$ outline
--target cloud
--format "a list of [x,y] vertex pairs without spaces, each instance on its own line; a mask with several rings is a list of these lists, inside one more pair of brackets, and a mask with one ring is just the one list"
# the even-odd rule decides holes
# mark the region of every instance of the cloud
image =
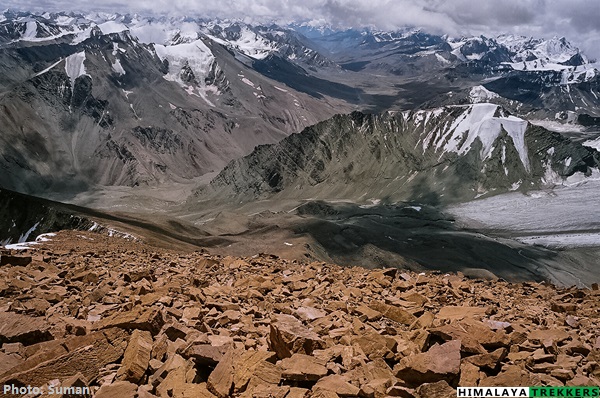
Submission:
[[64,0],[43,0],[39,1],[5,0],[5,6],[25,10],[126,12],[153,13],[229,18],[263,22],[316,21],[338,27],[363,27],[368,26],[389,30],[408,26],[421,27],[433,33],[444,33],[452,35],[482,34],[490,36],[502,33],[522,34],[543,37],[564,36],[595,57],[600,57],[600,23],[600,7],[597,0],[397,0],[173,0],[96,0],[92,2],[76,2]]

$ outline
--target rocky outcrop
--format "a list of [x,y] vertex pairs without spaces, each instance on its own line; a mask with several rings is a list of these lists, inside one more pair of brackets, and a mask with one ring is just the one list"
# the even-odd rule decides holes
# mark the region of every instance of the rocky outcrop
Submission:
[[[202,252],[180,253],[90,232],[61,232],[50,241],[42,242],[26,254],[33,258],[26,266],[7,264],[0,268],[0,280],[11,286],[0,298],[0,335],[3,339],[0,351],[0,384],[85,387],[97,397],[308,397],[402,397],[423,398],[456,396],[456,386],[597,385],[600,381],[600,341],[598,336],[600,301],[599,289],[560,289],[545,283],[510,284],[504,281],[470,280],[458,275],[344,267],[323,263],[302,264],[263,254],[245,258],[211,256]],[[37,317],[25,315],[33,305],[41,308]],[[52,300],[52,305],[42,306],[35,300]]]

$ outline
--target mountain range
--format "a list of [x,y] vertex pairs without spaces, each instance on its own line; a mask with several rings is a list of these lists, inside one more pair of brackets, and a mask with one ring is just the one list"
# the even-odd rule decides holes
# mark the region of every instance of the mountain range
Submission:
[[597,70],[578,49],[563,38],[546,40],[511,36],[456,38],[431,35],[412,28],[390,33],[370,30],[325,31],[305,26],[255,26],[237,21],[220,21],[184,18],[146,18],[135,15],[85,15],[56,13],[34,14],[5,11],[0,27],[2,127],[2,186],[29,193],[86,191],[98,186],[134,186],[186,181],[222,169],[229,161],[250,153],[256,145],[272,143],[337,113],[427,108],[473,102],[498,102],[514,114],[553,119],[596,116],[594,102],[598,92]]
[[[282,238],[281,229],[304,237],[295,256],[351,263],[362,257],[389,265],[400,257],[422,264],[435,260],[443,269],[460,267],[460,255],[444,264],[443,254],[413,248],[401,253],[378,240],[370,241],[363,232],[331,242],[305,221],[339,215],[330,228],[344,230],[357,213],[366,218],[409,212],[431,240],[448,233],[460,240],[461,228],[443,214],[446,207],[505,194],[522,193],[592,183],[599,178],[600,74],[595,63],[564,37],[540,38],[511,35],[452,37],[410,27],[391,31],[334,28],[298,23],[283,25],[185,17],[147,17],[135,14],[30,13],[7,10],[0,14],[0,187],[11,195],[4,210],[15,209],[15,192],[102,210],[112,216],[74,208],[54,210],[52,202],[31,202],[53,221],[59,211],[60,225],[90,225],[90,221],[70,222],[66,214],[126,222],[152,216],[155,226],[135,224],[146,231],[168,231],[169,239],[239,251],[235,255],[246,255],[258,238],[266,243]],[[471,235],[456,247],[470,247],[481,239],[502,252],[505,266],[515,270],[535,256],[535,278],[550,278],[538,259],[559,255],[542,250],[525,258],[522,244],[502,243],[500,250],[492,239]],[[1,215],[8,232],[0,240],[5,243],[51,229],[51,222],[5,214]],[[472,268],[486,256],[480,252],[468,262]],[[331,204],[345,202],[340,210]],[[431,213],[419,212],[426,205]]]

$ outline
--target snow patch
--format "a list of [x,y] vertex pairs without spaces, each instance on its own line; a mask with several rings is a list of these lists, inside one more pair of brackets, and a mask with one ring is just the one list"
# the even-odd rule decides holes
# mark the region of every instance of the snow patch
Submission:
[[81,52],[73,54],[67,57],[65,61],[65,70],[71,82],[71,89],[73,89],[75,84],[76,79],[81,76],[86,75],[86,72],[84,62],[86,58],[85,51],[81,51]]
[[599,151],[600,151],[600,137],[598,137],[598,138],[590,140],[588,140],[582,143],[582,145],[593,148]]
[[500,97],[498,94],[487,89],[483,86],[479,85],[472,88],[470,91],[469,95],[472,103],[479,103],[486,102],[492,99],[498,98]]
[[[162,60],[167,59],[169,64],[169,72],[163,77],[167,80],[175,82],[187,91],[191,95],[196,95],[204,99],[210,106],[215,106],[207,97],[207,92],[215,92],[215,88],[212,88],[205,85],[205,79],[208,74],[215,59],[209,48],[201,40],[197,40],[191,43],[186,43],[169,46],[159,45],[155,45],[155,50],[158,57]],[[197,85],[190,84],[182,80],[182,72],[189,67],[194,75]]]
[[38,242],[45,242],[53,240],[49,238],[56,236],[56,233],[44,233],[46,234],[42,234],[36,237],[35,241]]
[[113,71],[114,71],[120,75],[124,75],[126,73],[121,64],[119,59],[117,57],[112,65],[112,67]]
[[119,33],[128,30],[128,28],[124,25],[120,23],[113,21],[108,21],[98,25],[98,28],[103,32],[101,33],[106,34]]
[[33,21],[30,21],[26,23],[26,27],[25,31],[22,36],[22,39],[26,39],[24,40],[35,38],[37,35],[37,22]]
[[[491,155],[494,143],[504,129],[512,139],[513,143],[526,170],[530,170],[528,154],[524,136],[528,121],[513,116],[503,117],[495,117],[498,106],[493,104],[485,103],[472,105],[465,109],[464,113],[457,118],[447,131],[443,132],[444,139],[439,139],[436,144],[436,149],[443,149],[443,152],[453,152],[463,155],[469,151],[477,138],[483,144],[480,153],[482,159],[486,159]],[[424,148],[430,143],[424,142]]]
[[61,57],[61,59],[53,64],[47,68],[35,74],[34,77],[40,76],[41,75],[49,71],[60,63],[63,59]]
[[26,242],[29,237],[30,234],[39,226],[40,222],[37,222],[27,231],[22,235],[20,237],[18,241],[18,243],[21,243]]

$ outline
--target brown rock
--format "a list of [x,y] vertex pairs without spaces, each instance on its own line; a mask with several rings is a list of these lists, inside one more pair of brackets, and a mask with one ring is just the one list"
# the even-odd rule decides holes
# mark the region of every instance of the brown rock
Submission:
[[311,356],[295,353],[290,358],[286,358],[281,361],[282,377],[284,380],[297,381],[316,381],[327,375],[328,371],[324,363]]
[[498,375],[484,378],[480,382],[480,386],[486,386],[490,387],[501,386],[532,386],[539,385],[539,381],[520,367],[515,365],[505,365],[502,370]]
[[142,378],[147,370],[150,359],[152,344],[152,336],[149,331],[144,331],[135,329],[131,336],[126,350],[125,351],[121,366],[116,376],[117,380],[122,380],[129,381],[133,383],[138,383]]
[[391,386],[386,392],[386,397],[388,396],[406,398],[418,398],[416,394],[416,390],[401,386]]
[[417,319],[414,315],[407,311],[403,309],[396,306],[390,305],[378,301],[374,301],[368,306],[372,309],[381,313],[385,317],[402,324],[406,325],[410,325]]
[[210,344],[198,343],[192,342],[182,351],[181,355],[185,358],[192,358],[197,365],[208,365],[213,366],[220,362],[230,347],[229,345],[218,346],[214,346]]
[[336,394],[340,397],[357,397],[361,389],[349,383],[345,377],[338,375],[331,375],[326,377],[322,378],[313,386],[312,390],[314,394],[318,394],[325,391]]
[[150,331],[154,337],[161,329],[164,323],[163,317],[159,308],[153,307],[146,309],[140,306],[139,306],[128,312],[117,313],[109,317],[98,322],[94,325],[94,329],[97,330],[115,327],[126,329],[137,329]]
[[17,366],[23,363],[24,361],[20,355],[16,354],[9,354],[0,352],[0,375],[5,373]]
[[368,357],[372,359],[386,357],[390,356],[397,343],[394,339],[388,338],[373,331],[372,332],[368,332],[360,336],[353,337],[351,340],[352,344],[357,344],[360,346],[364,353]]
[[528,340],[537,343],[542,343],[549,342],[557,344],[560,344],[572,337],[569,333],[564,330],[560,329],[538,329],[531,332],[528,336]]
[[189,329],[186,327],[182,325],[178,324],[173,324],[166,326],[164,329],[164,333],[171,341],[175,341],[179,339],[185,340],[188,333],[189,333]]
[[289,397],[288,393],[290,390],[290,386],[280,386],[269,384],[271,385],[260,385],[254,388],[249,389],[240,395],[240,398],[280,398]]
[[192,383],[184,383],[184,384],[177,386],[173,389],[172,396],[174,398],[216,398],[207,388],[205,383],[198,384]]
[[33,257],[29,256],[9,255],[3,254],[1,255],[0,256],[0,266],[8,265],[17,266],[26,266],[31,263]]
[[20,342],[27,345],[49,340],[53,338],[49,331],[49,326],[47,322],[44,318],[38,318],[17,314],[10,312],[0,312],[0,344]]
[[457,394],[455,389],[450,386],[444,379],[435,383],[429,383],[421,385],[417,388],[417,392],[420,397],[427,398],[456,398]]
[[469,333],[461,326],[457,324],[451,324],[430,330],[431,334],[440,338],[444,341],[460,340],[461,344],[461,351],[466,354],[472,355],[483,354],[487,352],[484,347],[480,343],[478,337]]
[[460,374],[459,386],[464,387],[474,387],[478,386],[478,383],[480,379],[480,371],[479,367],[465,361],[462,361],[460,369],[461,369]]
[[303,398],[307,397],[310,392],[310,390],[304,388],[292,387],[291,386],[290,390],[286,396],[286,398]]
[[300,353],[309,355],[316,349],[324,348],[325,344],[318,335],[306,327],[294,317],[289,315],[276,315],[270,325],[270,332],[268,341],[270,349],[276,352],[279,359],[290,357],[294,353]]
[[500,362],[505,359],[509,351],[505,348],[500,348],[491,353],[477,355],[466,358],[465,361],[485,370],[492,371],[496,370],[500,367]]
[[369,321],[374,321],[379,319],[383,316],[382,315],[379,311],[374,310],[365,305],[361,305],[356,308],[353,310],[357,313],[363,316]]
[[398,378],[412,386],[443,380],[451,380],[456,379],[460,371],[460,367],[461,353],[460,355],[461,342],[457,340],[453,340],[442,345],[435,345],[426,352],[403,358],[394,368],[394,372]]
[[170,368],[163,380],[156,386],[156,391],[159,396],[164,397],[170,397],[174,395],[176,391],[180,391],[184,390],[186,385],[193,382],[196,376],[196,370],[194,365],[191,361],[187,361],[177,355],[172,356],[177,359],[171,363]]
[[313,321],[325,317],[327,314],[323,311],[319,309],[312,307],[305,306],[301,306],[295,311],[295,315],[302,319],[306,321]]
[[261,384],[278,384],[281,378],[281,369],[266,361],[274,360],[274,354],[271,352],[247,350],[249,351],[241,351],[230,348],[222,359],[211,373],[208,379],[207,386],[209,390],[218,397],[222,398],[226,397],[235,392],[244,392],[248,386],[255,386]]
[[466,318],[479,319],[483,318],[486,314],[486,308],[480,307],[456,306],[447,306],[441,308],[436,317],[439,319],[450,320],[461,320]]
[[125,381],[118,381],[111,384],[104,385],[98,390],[94,396],[94,398],[136,398],[138,386],[129,382]]
[[26,385],[41,385],[55,379],[63,380],[81,373],[85,379],[92,383],[97,377],[101,368],[120,359],[123,355],[127,345],[128,336],[125,331],[113,328],[83,336],[89,339],[90,343],[58,357],[54,356],[42,363],[37,362],[35,367],[2,378],[0,384],[8,382]]
[[571,303],[565,303],[551,302],[551,310],[555,312],[562,313],[573,313],[577,311],[577,304]]

